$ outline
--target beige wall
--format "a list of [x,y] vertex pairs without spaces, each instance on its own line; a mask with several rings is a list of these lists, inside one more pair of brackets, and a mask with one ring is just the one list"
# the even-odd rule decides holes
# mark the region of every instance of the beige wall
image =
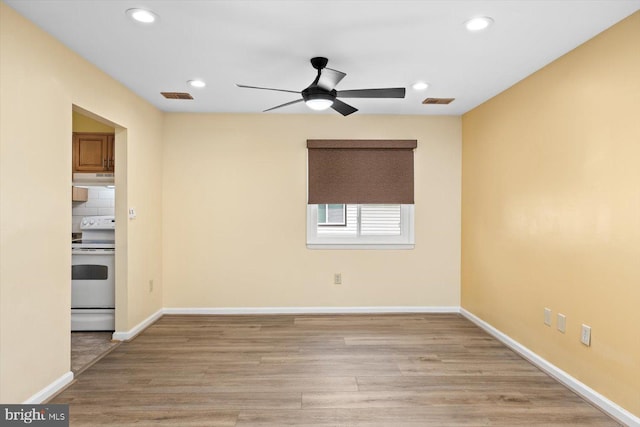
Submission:
[[[463,117],[462,306],[602,394],[639,416],[640,413],[640,171],[640,11],[633,15]],[[592,326],[592,346],[586,348],[579,341],[581,323]],[[567,315],[567,332],[563,334],[557,331],[555,317],[558,312]],[[553,309],[553,328],[543,325],[543,307]]]
[[[0,190],[0,403],[18,403],[24,401],[69,371],[70,343],[70,323],[71,141],[73,104],[118,124],[116,139],[116,167],[118,235],[118,330],[127,330],[161,307],[161,152],[162,114],[26,20],[4,4],[0,4]],[[128,222],[124,213],[128,205],[138,208],[138,219]],[[35,210],[30,203],[34,200],[48,205],[45,211]],[[154,294],[148,292],[148,281],[156,278]]]
[[105,124],[84,115],[79,112],[73,111],[72,116],[72,128],[73,132],[109,132],[113,133],[115,131],[114,127]]
[[[195,114],[166,114],[165,119],[163,192],[164,214],[164,307],[309,307],[358,306],[459,306],[461,122],[459,117],[389,116],[290,115],[268,114],[239,115]],[[418,139],[418,147],[415,153],[415,213],[416,244],[414,250],[379,251],[373,250],[306,250],[306,139]],[[342,273],[343,285],[333,285],[334,272]]]

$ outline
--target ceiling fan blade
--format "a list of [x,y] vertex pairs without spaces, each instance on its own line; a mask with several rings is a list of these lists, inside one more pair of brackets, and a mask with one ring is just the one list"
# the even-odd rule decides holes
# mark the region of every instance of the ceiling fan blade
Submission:
[[262,111],[265,112],[266,112],[283,107],[297,103],[301,102],[303,101],[302,97],[301,99],[296,100],[279,105],[265,110]]
[[406,92],[405,88],[380,88],[378,89],[368,89],[346,90],[337,92],[337,96],[343,98],[404,98]]
[[338,83],[346,76],[346,73],[336,70],[328,68],[322,69],[319,77],[317,83],[318,86],[329,91],[333,90]]
[[256,89],[267,90],[284,92],[295,93],[299,94],[301,92],[297,91],[287,90],[283,89],[269,88],[264,87],[250,86],[238,84],[236,84],[237,87],[244,88]]
[[335,99],[333,105],[330,107],[344,116],[346,116],[358,111],[358,109],[341,101],[337,99]]

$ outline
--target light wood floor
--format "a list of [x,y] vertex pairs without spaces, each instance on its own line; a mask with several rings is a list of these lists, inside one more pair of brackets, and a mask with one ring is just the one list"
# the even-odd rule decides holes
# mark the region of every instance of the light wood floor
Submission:
[[452,314],[417,314],[410,315],[174,316],[165,316],[131,342],[123,344],[78,376],[77,381],[50,403],[70,403],[71,426],[330,426],[618,426],[615,422],[460,316]]

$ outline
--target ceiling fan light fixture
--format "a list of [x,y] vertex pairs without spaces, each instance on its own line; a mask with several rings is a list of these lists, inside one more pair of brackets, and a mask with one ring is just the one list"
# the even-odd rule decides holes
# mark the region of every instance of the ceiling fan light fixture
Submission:
[[156,21],[157,15],[151,11],[145,9],[135,8],[130,9],[126,10],[126,14],[132,19],[137,22],[145,24],[150,24]]
[[331,107],[332,106],[334,101],[332,99],[320,98],[316,98],[314,99],[309,99],[305,101],[306,105],[310,108],[314,110],[319,111],[325,110]]
[[302,91],[302,96],[307,106],[312,109],[318,111],[326,110],[332,106],[336,97],[336,92],[334,90],[330,92],[316,86],[311,86]]
[[484,16],[475,17],[470,19],[465,22],[465,26],[468,31],[472,32],[476,32],[484,30],[490,26],[495,21],[490,17]]

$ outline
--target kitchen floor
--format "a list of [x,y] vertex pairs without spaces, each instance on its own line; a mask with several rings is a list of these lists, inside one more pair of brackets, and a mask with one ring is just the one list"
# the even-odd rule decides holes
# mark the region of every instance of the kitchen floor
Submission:
[[71,369],[76,376],[89,367],[121,343],[112,341],[112,332],[71,332]]

